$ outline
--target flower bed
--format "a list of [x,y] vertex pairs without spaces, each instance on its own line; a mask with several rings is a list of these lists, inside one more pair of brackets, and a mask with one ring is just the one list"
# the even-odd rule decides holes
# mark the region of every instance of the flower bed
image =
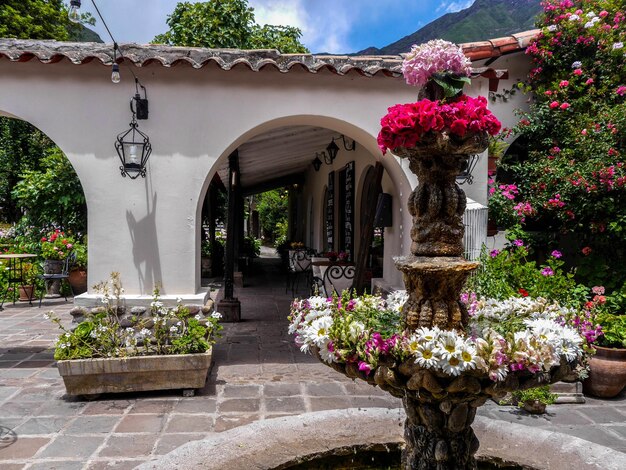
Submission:
[[406,298],[404,294],[396,294],[386,300],[376,296],[367,296],[351,299],[347,296],[329,298],[315,297],[293,301],[290,319],[290,332],[296,334],[296,342],[304,353],[314,348],[319,351],[319,356],[327,363],[353,364],[367,376],[381,364],[414,363],[417,367],[451,377],[466,373],[486,377],[495,382],[503,381],[510,372],[523,371],[533,374],[550,371],[554,367],[573,362],[582,357],[584,340],[577,331],[565,323],[575,312],[542,299],[516,298],[501,302],[487,300],[478,302],[474,306],[468,327],[465,331],[447,331],[436,328],[420,328],[413,333],[403,331],[400,321],[400,312]]

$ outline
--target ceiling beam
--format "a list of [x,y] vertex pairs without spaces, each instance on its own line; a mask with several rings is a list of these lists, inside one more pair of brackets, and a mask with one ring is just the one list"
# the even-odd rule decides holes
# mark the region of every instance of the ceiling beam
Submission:
[[305,180],[305,173],[295,173],[260,183],[256,185],[247,187],[242,187],[242,194],[245,196],[262,193],[271,190],[295,184],[303,184]]

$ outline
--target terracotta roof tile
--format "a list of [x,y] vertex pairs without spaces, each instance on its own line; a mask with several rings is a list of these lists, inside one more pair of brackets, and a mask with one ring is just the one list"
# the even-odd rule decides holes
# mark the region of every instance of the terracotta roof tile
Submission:
[[[295,67],[315,74],[325,70],[340,75],[355,73],[369,77],[380,75],[391,77],[401,77],[402,56],[385,55],[375,56],[320,55],[306,54],[282,54],[275,50],[249,50],[192,48],[157,45],[141,45],[131,44],[120,44],[124,59],[138,67],[158,63],[165,67],[173,67],[181,63],[186,63],[197,69],[213,63],[225,71],[237,66],[245,66],[254,72],[271,67],[285,74]],[[14,62],[24,62],[36,59],[45,64],[56,63],[62,60],[68,60],[74,64],[83,64],[96,60],[105,65],[111,65],[113,61],[113,51],[111,45],[99,43],[76,43],[52,41],[34,40],[0,39],[0,59],[5,58]],[[484,41],[461,44],[466,55],[472,60],[480,60],[499,56],[503,54],[523,50],[539,32],[539,29],[515,34],[511,36]]]

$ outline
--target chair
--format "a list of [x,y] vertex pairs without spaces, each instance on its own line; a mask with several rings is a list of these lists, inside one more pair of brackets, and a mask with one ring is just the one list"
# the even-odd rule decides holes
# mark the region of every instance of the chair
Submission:
[[351,290],[353,286],[355,274],[355,265],[330,264],[323,273],[322,286],[326,296],[331,296],[335,291],[339,296],[345,290]]
[[[48,282],[56,281],[57,280],[61,281],[65,281],[73,296],[73,292],[69,280],[69,273],[70,267],[74,264],[76,259],[76,254],[71,251],[64,261],[61,273],[49,274],[42,274],[37,277],[43,281],[43,286],[40,291],[39,302],[39,309],[41,306],[43,297],[46,290],[46,286]],[[65,301],[67,301],[67,296],[64,294]]]
[[286,293],[291,285],[292,295],[294,295],[299,286],[299,278],[303,276],[308,280],[311,278],[311,256],[306,250],[289,250],[289,267],[286,291]]

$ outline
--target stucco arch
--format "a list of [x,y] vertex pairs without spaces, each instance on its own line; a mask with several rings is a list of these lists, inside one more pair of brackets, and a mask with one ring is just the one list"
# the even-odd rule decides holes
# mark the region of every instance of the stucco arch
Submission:
[[[206,175],[200,192],[197,196],[195,255],[197,286],[200,279],[200,247],[201,241],[202,209],[210,183],[219,169],[227,165],[229,155],[251,139],[276,129],[291,126],[308,126],[329,129],[338,135],[342,134],[351,139],[355,140],[361,154],[357,158],[365,153],[370,159],[362,165],[365,169],[380,161],[386,173],[386,191],[394,193],[394,217],[398,222],[393,236],[399,239],[395,246],[390,243],[389,256],[402,254],[410,245],[410,215],[403,209],[416,182],[412,173],[405,171],[406,163],[390,154],[383,156],[377,144],[376,136],[359,125],[333,116],[317,114],[294,114],[264,121],[242,132],[221,150],[213,148],[217,157]],[[360,210],[360,193],[362,186],[362,172],[356,184],[357,195],[355,202],[356,211]],[[318,224],[322,219],[318,209],[310,223]],[[391,272],[396,272],[390,263],[385,269]],[[322,148],[311,150],[311,160],[314,158],[315,151]],[[357,215],[355,222],[358,226],[361,215]],[[321,233],[319,229],[313,231],[316,237]],[[309,168],[308,176],[316,176]],[[314,205],[319,203],[314,199]]]

